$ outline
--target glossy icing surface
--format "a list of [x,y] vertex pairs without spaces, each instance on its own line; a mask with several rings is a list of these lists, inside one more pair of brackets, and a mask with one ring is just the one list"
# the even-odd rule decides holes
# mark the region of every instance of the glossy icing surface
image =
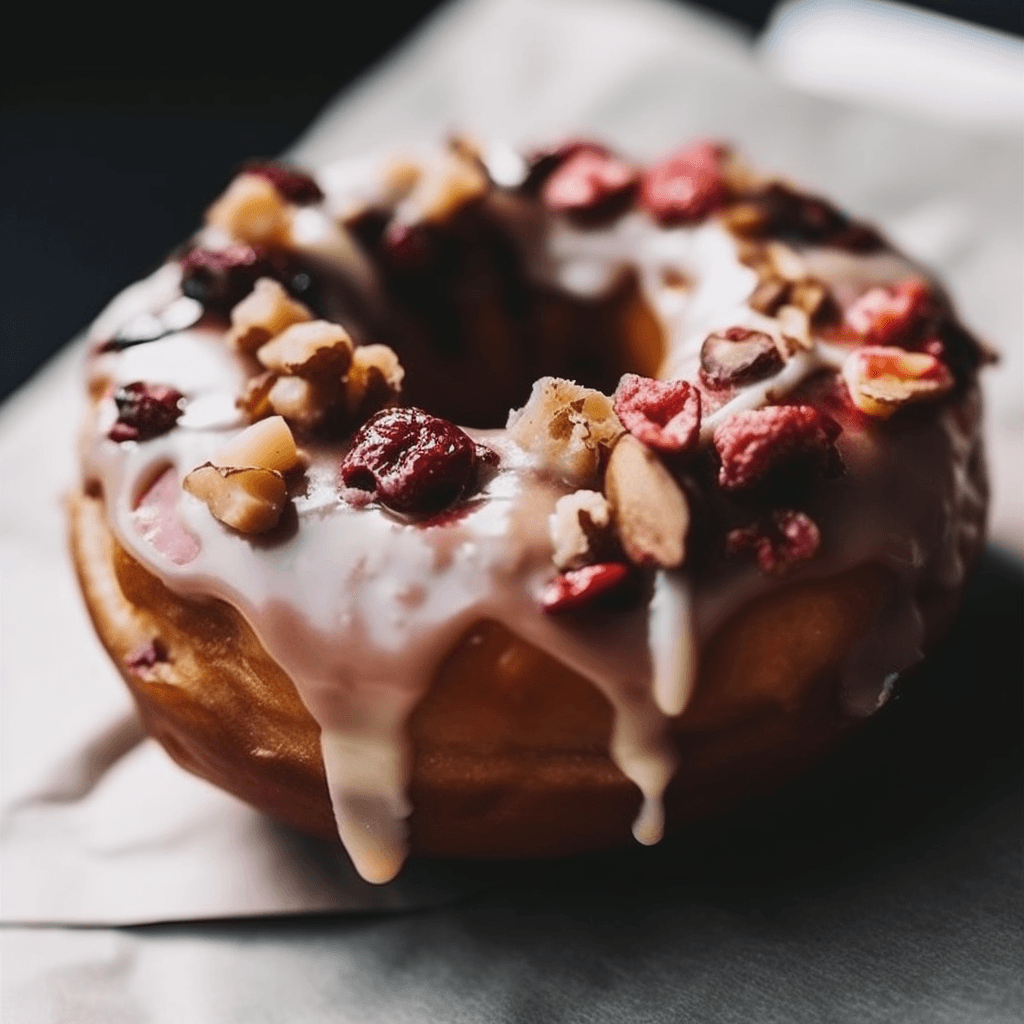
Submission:
[[[420,523],[404,519],[375,504],[353,507],[340,493],[338,469],[345,441],[300,440],[306,463],[302,487],[292,495],[293,527],[263,542],[228,529],[179,484],[248,422],[234,405],[252,369],[224,343],[224,326],[206,320],[157,340],[92,356],[90,374],[101,397],[82,439],[85,476],[100,481],[114,533],[130,554],[180,595],[222,598],[240,611],[293,682],[322,731],[322,752],[340,836],[362,876],[383,883],[396,875],[405,857],[410,763],[405,724],[447,653],[476,621],[490,618],[579,672],[605,695],[615,712],[610,757],[644,796],[633,834],[643,843],[657,842],[663,828],[661,796],[677,765],[670,721],[686,709],[702,644],[738,607],[779,583],[750,565],[712,562],[710,568],[659,569],[651,574],[650,599],[628,610],[572,617],[545,614],[539,597],[554,573],[549,520],[557,500],[575,488],[550,474],[503,430],[465,429],[499,455],[497,471],[451,515]],[[895,570],[897,597],[846,668],[845,698],[850,715],[867,716],[886,699],[894,676],[921,658],[928,626],[921,596],[955,592],[983,527],[985,498],[977,474],[977,385],[967,383],[968,400],[880,429],[851,408],[829,408],[844,429],[837,442],[847,472],[810,492],[805,507],[823,532],[822,550],[793,574],[828,575],[873,560]],[[499,190],[491,212],[539,286],[589,301],[605,295],[631,272],[665,339],[664,378],[698,379],[702,344],[709,333],[739,326],[779,336],[778,322],[747,304],[758,276],[743,260],[737,238],[717,219],[666,229],[638,209],[599,227],[581,227],[564,218],[527,216]],[[347,212],[379,196],[383,165],[368,162],[322,169],[323,204],[296,209],[290,244],[373,304],[384,302],[385,282],[343,225]],[[831,381],[849,352],[849,344],[819,337],[812,349],[795,351],[776,374],[734,391],[704,415],[702,441],[737,412],[783,401],[821,373]],[[873,286],[898,282],[920,271],[890,250],[858,255],[823,246],[801,246],[799,256],[810,274],[829,284],[841,305]],[[172,385],[187,397],[177,428],[145,442],[116,443],[106,436],[116,416],[111,388],[136,380]],[[91,330],[98,344],[139,314],[161,310],[180,296],[180,267],[171,262],[115,300]],[[218,233],[208,227],[201,237],[216,246]]]

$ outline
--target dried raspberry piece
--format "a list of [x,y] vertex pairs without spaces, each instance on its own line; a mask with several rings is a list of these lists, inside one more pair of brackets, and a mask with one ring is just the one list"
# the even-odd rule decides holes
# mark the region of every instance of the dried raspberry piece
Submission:
[[713,442],[721,461],[718,479],[719,485],[726,490],[744,489],[759,482],[778,466],[799,458],[811,458],[827,465],[840,459],[833,443],[841,431],[839,424],[812,406],[775,406],[739,412],[728,418],[714,430]]
[[542,593],[540,602],[544,611],[552,614],[579,610],[592,605],[600,599],[616,592],[631,578],[632,571],[629,565],[619,562],[594,564],[559,574],[547,585]]
[[477,464],[476,444],[456,425],[415,408],[407,407],[382,410],[369,419],[354,436],[352,446],[341,465],[341,479],[346,487],[366,493],[366,500],[375,500],[397,512],[408,514],[426,514],[441,510],[459,498],[473,479]]
[[911,352],[894,346],[864,346],[853,350],[844,362],[842,375],[852,402],[860,411],[884,420],[906,405],[937,400],[953,389],[956,380],[949,369],[940,359],[927,352]]
[[251,161],[242,166],[241,172],[259,176],[270,182],[285,199],[297,205],[310,205],[324,200],[324,194],[317,183],[309,173],[293,165],[278,161]]
[[899,345],[908,340],[922,327],[933,310],[932,293],[927,284],[920,279],[910,278],[890,287],[875,287],[864,293],[845,312],[845,323],[865,339],[867,343],[877,345]]
[[641,204],[660,224],[667,225],[698,222],[724,203],[728,194],[728,187],[722,165],[722,159],[726,152],[723,146],[709,142],[700,142],[676,152],[646,170],[641,183]]
[[435,259],[437,252],[437,245],[433,234],[428,226],[422,223],[407,224],[395,222],[387,227],[382,240],[382,249],[390,264],[396,269],[414,272],[424,269]]
[[698,440],[701,418],[701,399],[699,390],[685,380],[661,381],[634,374],[624,374],[614,394],[614,411],[625,428],[648,447],[664,453],[679,453],[691,449]]
[[783,575],[797,562],[813,558],[820,546],[820,532],[816,524],[805,513],[790,509],[778,509],[772,511],[767,517],[752,525],[730,531],[726,538],[726,555],[731,558],[737,558],[749,553],[754,555],[761,570],[768,575]]
[[181,403],[185,396],[171,386],[149,384],[141,381],[124,385],[115,392],[114,398],[118,411],[118,417],[107,436],[116,442],[148,440],[171,430],[182,413]]
[[637,169],[607,151],[588,147],[580,149],[557,166],[541,188],[541,199],[545,206],[553,211],[584,219],[613,216],[624,210],[632,198],[638,179]]
[[185,294],[211,309],[227,312],[249,294],[259,277],[279,277],[264,251],[258,248],[238,243],[223,249],[213,250],[195,247],[184,259],[182,270],[182,288]]
[[771,376],[782,368],[783,360],[773,339],[766,333],[733,326],[723,332],[716,332],[708,335],[701,348],[701,379],[709,387],[717,389],[748,384]]
[[538,150],[528,154],[526,158],[528,169],[525,177],[519,187],[526,194],[537,195],[552,173],[565,161],[583,151],[591,151],[601,155],[608,155],[610,151],[605,145],[592,140],[577,138],[569,138],[551,150]]

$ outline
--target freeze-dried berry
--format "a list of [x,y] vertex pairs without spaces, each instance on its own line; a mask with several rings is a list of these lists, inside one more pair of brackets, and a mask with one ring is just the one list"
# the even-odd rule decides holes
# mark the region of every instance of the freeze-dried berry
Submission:
[[734,326],[722,332],[710,333],[701,347],[701,379],[708,387],[717,389],[745,385],[772,376],[782,368],[783,360],[773,339],[767,333]]
[[279,277],[263,249],[237,243],[223,249],[194,248],[184,259],[182,269],[182,289],[187,296],[200,302],[204,307],[226,313],[252,291],[257,279],[264,277]]
[[607,147],[600,143],[591,140],[575,138],[566,140],[551,150],[537,150],[527,155],[527,169],[525,177],[519,187],[522,192],[531,195],[537,195],[542,187],[555,170],[568,159],[584,151],[591,151],[601,155],[606,155],[610,152]]
[[648,447],[664,453],[679,453],[691,449],[698,440],[701,418],[701,399],[699,390],[687,381],[661,381],[634,374],[625,374],[621,379],[614,395],[614,411],[625,428]]
[[798,459],[808,459],[828,468],[840,463],[834,443],[842,429],[834,420],[810,406],[795,406],[773,406],[736,413],[718,426],[713,433],[713,442],[720,459],[718,483],[725,490],[744,489],[760,482],[779,466]]
[[610,152],[594,148],[582,148],[559,164],[543,184],[540,194],[543,203],[549,210],[585,220],[615,216],[626,208],[633,197],[638,179],[638,174],[635,168]]
[[183,394],[171,386],[150,384],[143,382],[133,382],[122,386],[115,392],[114,397],[119,416],[107,435],[116,442],[148,440],[171,430],[182,413]]
[[708,142],[700,142],[674,153],[645,170],[641,184],[641,204],[660,224],[669,225],[699,222],[724,203],[728,195],[728,187],[722,164],[725,151],[720,145]]
[[601,599],[617,593],[630,579],[633,572],[628,565],[620,562],[594,564],[559,574],[545,588],[541,596],[541,606],[546,613],[558,613],[576,611],[590,606]]
[[726,216],[727,222],[735,233],[748,238],[785,238],[800,243],[824,245],[856,252],[872,251],[882,244],[880,236],[873,228],[854,221],[826,200],[799,192],[781,183],[775,182],[730,208]]
[[900,345],[906,343],[924,327],[933,310],[932,293],[927,283],[912,277],[891,287],[875,287],[864,293],[845,312],[845,323],[870,345]]
[[347,489],[365,494],[365,501],[376,500],[390,509],[404,514],[419,515],[440,511],[459,498],[474,479],[478,458],[475,443],[456,425],[415,408],[395,408],[381,411],[365,423],[354,436],[352,446],[341,465],[341,479]]
[[251,161],[242,166],[242,172],[258,176],[270,182],[285,199],[297,205],[310,205],[324,200],[324,193],[309,173],[295,166],[277,161]]
[[797,562],[813,558],[820,546],[820,531],[811,518],[804,513],[790,509],[777,509],[755,524],[730,531],[726,538],[726,555],[732,559],[752,555],[763,572],[770,575],[783,575]]

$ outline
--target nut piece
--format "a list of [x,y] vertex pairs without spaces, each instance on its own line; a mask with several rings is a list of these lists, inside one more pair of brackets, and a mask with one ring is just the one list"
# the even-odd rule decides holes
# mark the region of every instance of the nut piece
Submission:
[[388,346],[380,344],[358,346],[352,353],[352,362],[344,383],[346,411],[351,419],[361,421],[387,404],[400,394],[404,371],[395,352]]
[[899,348],[884,346],[869,346],[854,350],[843,363],[842,374],[854,405],[861,411],[876,418],[888,418],[903,405],[938,399],[953,389],[955,379],[947,366],[933,355],[922,352],[908,352]]
[[328,376],[311,379],[295,376],[282,376],[274,380],[266,396],[267,402],[273,411],[305,433],[314,433],[327,426],[344,401],[344,392],[340,377]]
[[795,305],[784,305],[776,312],[776,318],[783,338],[794,343],[799,348],[810,351],[814,346],[810,326],[810,318],[805,310]]
[[507,428],[510,435],[519,445],[539,458],[540,466],[577,486],[586,486],[595,482],[603,459],[624,429],[613,410],[611,400],[600,392],[561,378],[545,377],[535,382],[529,399],[523,409],[510,412]]
[[294,324],[313,320],[312,314],[306,306],[292,299],[282,285],[270,278],[261,278],[256,281],[252,292],[233,308],[230,313],[232,326],[227,336],[228,343],[237,350],[251,354],[266,342]]
[[447,222],[466,206],[480,198],[486,193],[489,184],[485,172],[476,162],[468,160],[455,153],[449,153],[439,166],[427,168],[418,178],[414,187],[399,209],[397,219],[399,223],[407,225],[418,223],[442,224]]
[[274,384],[278,379],[278,375],[267,371],[247,379],[242,395],[236,399],[236,406],[245,412],[251,422],[255,422],[274,413],[269,400],[269,394]]
[[246,534],[263,533],[277,525],[287,499],[286,485],[282,473],[272,470],[253,468],[226,468],[207,463],[191,471],[184,479],[182,487],[207,505],[212,515],[227,526]]
[[562,497],[556,502],[555,509],[549,519],[549,530],[554,548],[552,559],[555,565],[561,570],[574,569],[598,560],[612,546],[610,506],[603,495],[595,491],[581,489]]
[[221,197],[206,212],[206,222],[223,230],[232,237],[253,245],[281,246],[286,244],[290,236],[291,217],[286,201],[272,183],[264,177],[256,174],[243,173],[235,178]]
[[624,550],[630,559],[638,565],[670,568],[682,565],[686,552],[685,542],[690,522],[689,506],[684,493],[657,456],[630,434],[625,434],[612,451],[606,474],[605,490]]
[[285,473],[299,464],[299,457],[292,433],[282,417],[274,416],[263,420],[247,428],[218,450],[211,458],[211,464],[218,468],[259,468]]
[[308,378],[332,377],[340,379],[347,372],[352,360],[353,345],[349,334],[340,325],[321,320],[292,325],[258,349],[257,358],[268,369],[278,373]]

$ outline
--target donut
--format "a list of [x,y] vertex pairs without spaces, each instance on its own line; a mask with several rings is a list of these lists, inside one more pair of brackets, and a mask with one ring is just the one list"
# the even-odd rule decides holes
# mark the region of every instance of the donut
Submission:
[[529,151],[453,136],[445,144],[306,170],[272,160],[246,164],[207,211],[204,226],[151,275],[119,295],[90,327],[81,488],[69,499],[71,547],[87,608],[150,733],[180,765],[289,825],[343,844],[359,874],[373,883],[394,879],[407,856],[517,858],[565,855],[658,839],[811,770],[881,707],[948,626],[983,543],[987,497],[978,375],[989,353],[960,322],[943,288],[869,226],[790,183],[752,171],[726,144],[697,140],[645,166],[589,139]]

